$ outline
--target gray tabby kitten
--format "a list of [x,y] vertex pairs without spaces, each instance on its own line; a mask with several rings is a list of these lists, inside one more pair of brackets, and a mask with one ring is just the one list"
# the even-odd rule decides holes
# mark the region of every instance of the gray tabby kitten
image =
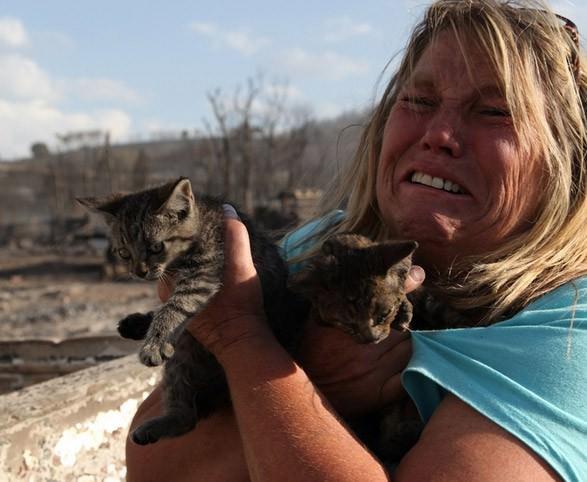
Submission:
[[[134,313],[119,322],[118,329],[122,337],[145,340],[139,355],[141,362],[148,366],[156,366],[166,361],[164,369],[164,384],[165,414],[144,423],[133,432],[132,437],[137,444],[154,443],[162,437],[175,437],[192,430],[199,419],[206,417],[218,407],[229,403],[229,395],[224,373],[215,358],[184,329],[186,321],[201,311],[221,286],[224,263],[223,214],[222,202],[213,198],[194,196],[189,179],[181,178],[165,185],[125,195],[115,194],[107,198],[86,198],[77,200],[91,210],[102,214],[110,228],[114,248],[120,257],[128,262],[129,270],[138,277],[148,280],[156,280],[172,275],[175,281],[175,288],[169,299],[156,311],[144,314]],[[243,213],[239,214],[249,233],[254,263],[260,279],[267,318],[278,340],[291,352],[295,347],[300,329],[294,323],[297,318],[287,312],[287,268],[275,245],[257,231]]]
[[406,328],[412,320],[412,305],[406,296],[404,286],[411,263],[411,255],[417,247],[416,241],[392,241],[376,243],[361,235],[349,234],[338,234],[323,242],[321,254],[312,259],[304,269],[292,277],[289,288],[307,298],[312,304],[311,315],[318,323],[338,328],[352,336],[360,343],[378,343],[388,336],[392,328]]
[[354,337],[360,343],[377,343],[385,339],[393,328],[402,331],[456,328],[473,326],[470,319],[443,302],[422,286],[406,295],[404,287],[412,263],[411,256],[418,246],[416,241],[393,240],[382,242],[374,242],[362,235],[345,233],[332,236],[323,243],[321,253],[315,257],[298,273],[292,276],[289,284],[291,289],[312,303],[312,315],[318,323],[338,328]]
[[[305,268],[291,279],[290,288],[311,302],[310,316],[318,323],[338,328],[352,336],[360,343],[377,343],[385,339],[392,329],[405,330],[416,329],[423,330],[472,326],[468,319],[434,297],[422,286],[406,295],[404,286],[411,264],[411,256],[417,247],[416,241],[398,241],[374,242],[364,236],[353,234],[340,234],[333,236],[323,243],[321,253],[311,260]],[[367,446],[384,462],[397,462],[417,441],[423,427],[421,420],[404,417],[402,405],[390,405],[374,416],[348,422]]]

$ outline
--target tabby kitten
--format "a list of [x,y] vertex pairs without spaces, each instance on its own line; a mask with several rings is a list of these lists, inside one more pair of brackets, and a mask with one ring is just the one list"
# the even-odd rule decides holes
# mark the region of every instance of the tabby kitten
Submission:
[[416,241],[392,241],[376,243],[361,235],[349,234],[338,234],[323,242],[321,254],[312,259],[304,269],[291,278],[290,288],[310,301],[312,305],[311,315],[318,323],[338,328],[352,336],[360,343],[378,343],[388,336],[392,328],[406,329],[412,319],[412,305],[406,296],[404,286],[411,263],[411,255],[417,247]]
[[311,301],[314,319],[321,324],[336,327],[352,336],[360,343],[378,343],[387,337],[393,328],[402,331],[456,328],[473,326],[469,319],[443,302],[422,286],[406,295],[404,287],[408,273],[412,265],[411,256],[418,246],[417,242],[398,240],[375,242],[364,236],[356,234],[336,234],[323,243],[320,254],[308,262],[307,266],[290,279],[290,289]]
[[[423,330],[471,326],[469,320],[431,295],[427,290],[421,287],[406,295],[404,286],[411,264],[411,256],[417,247],[416,241],[398,241],[374,242],[364,236],[353,234],[339,234],[331,237],[323,243],[321,253],[311,260],[306,267],[291,279],[290,288],[311,302],[310,316],[319,324],[336,327],[349,334],[359,343],[378,343],[387,337],[392,329],[403,331],[414,329]],[[348,422],[367,446],[384,462],[397,462],[417,441],[424,424],[418,419],[403,416],[403,405],[392,404],[384,408],[381,413]]]
[[[181,179],[150,189],[125,195],[119,193],[103,199],[89,198],[77,199],[81,204],[103,216],[110,228],[113,246],[120,257],[128,262],[129,269],[135,276],[148,280],[158,280],[171,275],[175,282],[175,288],[169,299],[156,311],[144,314],[135,313],[120,321],[117,329],[124,338],[145,339],[139,355],[141,362],[148,366],[156,366],[166,361],[164,369],[164,384],[165,414],[144,423],[133,432],[132,437],[135,442],[142,445],[155,442],[162,437],[175,437],[192,430],[199,419],[206,417],[220,406],[229,403],[228,387],[221,367],[214,357],[183,328],[188,320],[202,310],[221,286],[224,263],[223,206],[221,201],[208,197],[195,197],[188,179]],[[296,317],[287,316],[287,267],[280,255],[277,247],[260,234],[243,214],[238,213],[249,233],[254,263],[260,278],[268,321],[278,340],[291,352],[296,344],[300,329],[295,323]]]

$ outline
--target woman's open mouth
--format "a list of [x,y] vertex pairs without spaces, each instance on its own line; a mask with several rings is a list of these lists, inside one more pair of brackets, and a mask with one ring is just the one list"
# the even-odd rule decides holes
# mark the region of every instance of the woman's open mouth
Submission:
[[414,171],[409,179],[412,184],[418,184],[457,195],[464,195],[468,194],[465,189],[458,184],[450,180],[432,176],[419,171]]

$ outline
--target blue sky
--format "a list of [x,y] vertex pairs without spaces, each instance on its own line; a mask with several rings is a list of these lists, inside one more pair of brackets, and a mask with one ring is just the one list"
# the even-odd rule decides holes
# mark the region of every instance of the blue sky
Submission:
[[[228,94],[258,72],[263,72],[265,88],[281,89],[287,93],[289,106],[302,106],[318,118],[329,118],[350,109],[364,107],[372,102],[379,76],[387,61],[401,50],[411,28],[428,2],[424,0],[321,1],[312,3],[259,0],[237,1],[215,0],[161,2],[60,0],[2,0],[0,7],[0,159],[7,160],[28,155],[31,142],[43,141],[53,148],[57,146],[56,133],[97,129],[108,130],[115,142],[149,138],[167,132],[203,129],[203,119],[213,119],[205,94],[218,87]],[[556,10],[574,19],[582,32],[587,31],[587,7],[582,0],[558,0],[550,3]]]

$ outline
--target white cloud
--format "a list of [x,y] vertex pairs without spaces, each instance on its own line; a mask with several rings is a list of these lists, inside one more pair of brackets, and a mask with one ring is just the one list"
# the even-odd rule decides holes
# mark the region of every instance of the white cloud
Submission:
[[99,129],[110,132],[112,141],[120,140],[128,136],[131,126],[131,120],[125,112],[115,109],[103,110],[87,113],[67,113],[45,102],[37,100],[20,102],[10,102],[0,99],[0,156],[4,159],[29,156],[30,145],[34,142],[41,141],[54,148],[56,141],[55,133],[61,134],[72,131]]
[[196,22],[190,23],[190,29],[195,33],[208,38],[215,44],[219,46],[224,46],[230,48],[248,56],[255,54],[266,46],[270,44],[270,40],[266,37],[259,36],[255,36],[243,29],[239,30],[225,30],[212,23]]
[[6,55],[0,55],[0,96],[5,99],[46,100],[55,100],[58,96],[58,92],[54,84],[47,73],[42,70],[34,61],[18,54],[8,54]]
[[[0,53],[0,156],[4,159],[29,156],[32,142],[42,141],[53,147],[56,142],[55,133],[98,129],[110,132],[113,141],[121,140],[129,135],[132,120],[122,109],[109,107],[82,111],[68,111],[60,104],[64,99],[71,100],[136,103],[140,100],[139,95],[122,82],[106,78],[56,78],[39,66],[35,60],[18,53]],[[29,38],[21,22],[14,19],[0,18],[0,45],[23,46],[27,44]]]
[[325,25],[326,31],[323,38],[328,42],[332,43],[336,43],[355,37],[369,35],[375,32],[372,27],[368,22],[359,22],[353,21],[350,17],[344,16],[346,17],[339,17],[326,20]]
[[300,48],[296,48],[286,51],[283,55],[281,60],[285,67],[289,70],[292,75],[305,74],[322,78],[328,80],[340,80],[352,76],[362,75],[368,72],[369,66],[367,62],[356,60],[331,51],[319,53],[310,53]]
[[12,17],[0,17],[0,44],[3,44],[9,47],[23,47],[29,45],[29,38],[24,26],[20,20]]

